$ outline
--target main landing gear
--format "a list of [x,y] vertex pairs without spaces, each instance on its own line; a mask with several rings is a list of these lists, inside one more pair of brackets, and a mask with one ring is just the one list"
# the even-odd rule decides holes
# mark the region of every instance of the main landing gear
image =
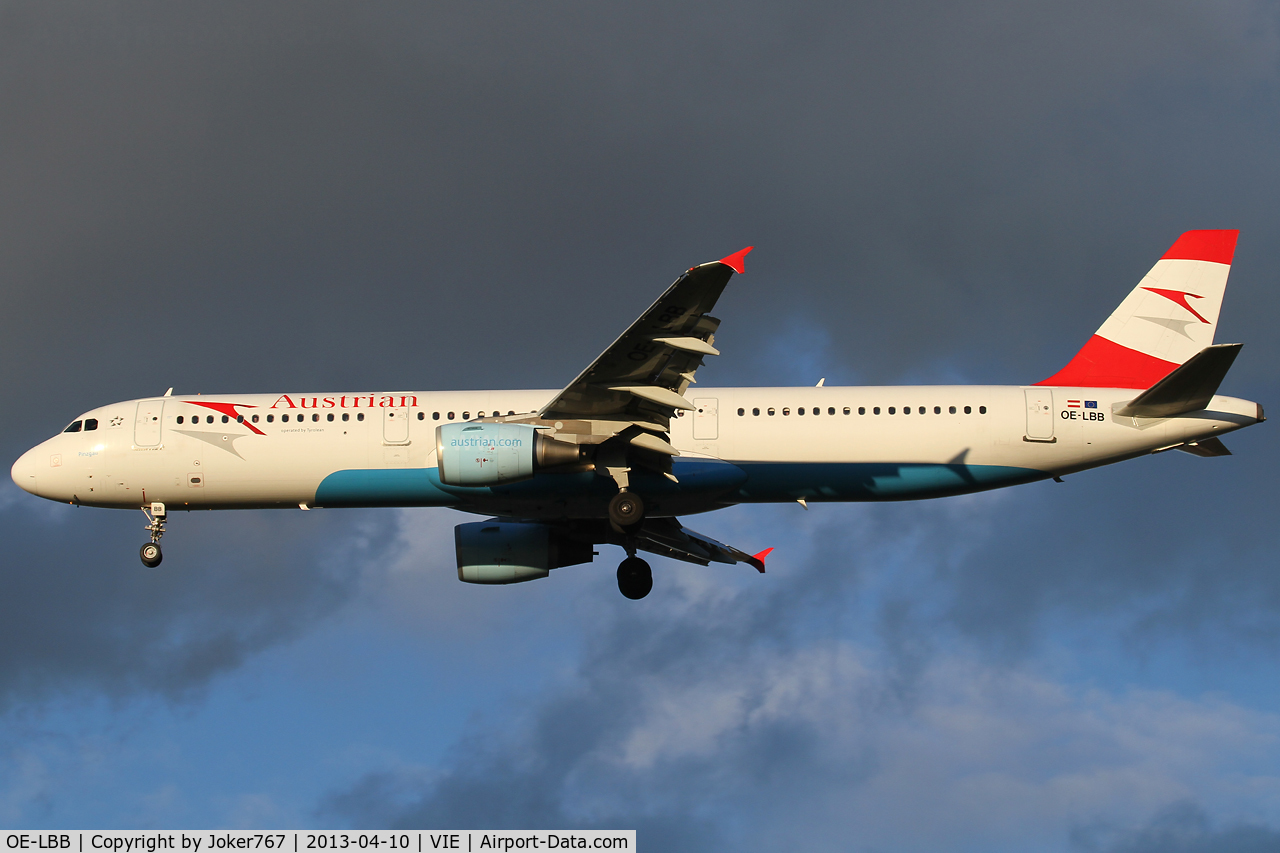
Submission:
[[630,533],[636,530],[643,522],[645,514],[645,507],[644,502],[638,494],[628,491],[620,491],[610,501],[608,507],[608,516],[611,524],[618,533]]
[[611,526],[616,532],[626,536],[626,548],[628,556],[618,567],[617,578],[620,592],[628,599],[639,600],[648,595],[653,585],[652,573],[649,564],[636,556],[635,534],[643,524],[645,513],[644,500],[637,494],[624,488],[609,501],[608,516]]
[[618,566],[617,575],[619,589],[623,596],[632,600],[639,600],[648,595],[653,585],[653,579],[649,563],[631,554]]
[[159,542],[163,534],[166,521],[166,509],[164,504],[160,502],[152,502],[149,507],[143,506],[142,510],[146,516],[149,523],[144,529],[148,530],[151,535],[151,541],[143,545],[140,550],[140,557],[143,564],[149,568],[155,568],[159,566],[163,558]]

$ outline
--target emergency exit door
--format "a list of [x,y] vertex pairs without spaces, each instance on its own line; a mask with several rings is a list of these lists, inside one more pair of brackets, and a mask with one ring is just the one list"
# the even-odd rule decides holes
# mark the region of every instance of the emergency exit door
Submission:
[[136,411],[134,445],[140,447],[153,447],[160,444],[164,402],[162,399],[138,402]]
[[409,407],[405,406],[398,407],[388,407],[384,409],[384,442],[388,444],[406,444],[409,440],[409,424],[410,416]]
[[1051,390],[1040,388],[1031,388],[1025,390],[1027,417],[1026,440],[1033,441],[1054,442],[1054,436],[1053,399]]
[[718,398],[695,398],[693,402],[695,409],[693,416],[693,439],[698,440],[716,440],[718,436]]

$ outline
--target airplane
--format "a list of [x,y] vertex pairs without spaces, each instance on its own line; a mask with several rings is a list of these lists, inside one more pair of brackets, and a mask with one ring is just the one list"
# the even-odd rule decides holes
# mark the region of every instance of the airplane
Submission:
[[629,599],[642,599],[652,590],[652,570],[638,551],[701,565],[743,563],[763,573],[770,548],[751,554],[685,527],[678,518],[738,504],[906,500],[951,496],[1050,479],[1144,455],[1176,449],[1204,457],[1230,455],[1220,436],[1265,420],[1262,405],[1216,393],[1242,345],[1212,343],[1238,233],[1232,229],[1184,232],[1065,367],[1045,380],[1022,386],[778,387],[691,388],[703,359],[720,354],[713,344],[720,321],[709,314],[734,274],[744,274],[748,249],[686,271],[581,374],[561,390],[530,390],[172,395],[112,403],[78,415],[63,431],[26,452],[11,467],[12,480],[32,495],[82,506],[143,509],[150,538],[139,550],[144,565],[158,567],[166,521],[173,510],[447,506],[489,517],[454,528],[458,578],[474,584],[504,584],[546,578],[553,569],[592,562],[597,544],[621,545],[627,555],[617,569],[618,589]]

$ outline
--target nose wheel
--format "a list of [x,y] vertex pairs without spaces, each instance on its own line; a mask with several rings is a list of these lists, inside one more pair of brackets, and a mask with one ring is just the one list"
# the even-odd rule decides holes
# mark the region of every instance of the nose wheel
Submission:
[[619,589],[623,596],[632,600],[639,600],[648,595],[652,588],[653,584],[651,569],[647,562],[635,556],[630,556],[621,563],[617,571],[617,576]]
[[147,568],[157,568],[162,561],[163,557],[160,545],[160,540],[163,535],[167,516],[165,505],[160,502],[152,502],[149,507],[143,506],[142,510],[148,521],[148,525],[144,528],[151,534],[151,541],[143,545],[140,549],[140,560]]
[[143,545],[140,550],[140,557],[143,564],[149,568],[155,568],[159,566],[162,560],[162,553],[159,543],[150,542]]

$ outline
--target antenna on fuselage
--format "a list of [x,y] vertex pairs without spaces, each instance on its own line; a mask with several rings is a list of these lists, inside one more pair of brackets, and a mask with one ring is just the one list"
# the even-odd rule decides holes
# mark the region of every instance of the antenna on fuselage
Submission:
[[169,387],[163,396],[166,397],[171,397],[173,392],[173,387]]

